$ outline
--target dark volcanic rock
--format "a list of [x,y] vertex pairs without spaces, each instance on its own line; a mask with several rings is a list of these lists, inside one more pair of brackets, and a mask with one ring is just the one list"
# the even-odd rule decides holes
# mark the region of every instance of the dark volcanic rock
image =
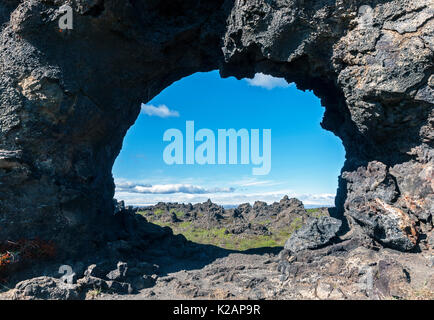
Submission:
[[256,201],[253,207],[249,204],[242,204],[235,208],[227,209],[214,203],[209,200],[203,203],[198,203],[193,206],[189,204],[188,205],[175,203],[159,203],[156,205],[143,208],[134,208],[133,212],[140,212],[140,215],[144,216],[151,222],[158,222],[169,223],[170,226],[176,226],[178,223],[187,222],[200,229],[227,228],[226,233],[238,235],[244,234],[249,235],[271,235],[269,227],[275,230],[287,230],[295,221],[301,224],[305,222],[309,215],[301,201],[295,198],[289,199],[287,195],[282,200],[269,205],[266,202]]
[[127,274],[128,268],[128,267],[127,263],[123,262],[119,262],[116,269],[109,272],[105,277],[111,280],[121,281],[125,279]]
[[245,234],[264,235],[269,235],[271,234],[267,227],[259,224],[244,223],[240,223],[228,228],[226,233],[239,234]]
[[302,250],[311,249],[316,249],[325,245],[329,243],[336,235],[338,231],[342,224],[340,220],[330,217],[322,217],[318,219],[313,219],[310,221],[300,229],[295,232],[286,242],[284,248],[289,251],[295,253]]
[[14,293],[14,299],[33,299],[58,300],[74,300],[81,298],[76,288],[78,286],[64,283],[61,280],[44,276],[44,277],[35,278],[21,282],[16,286],[16,290]]
[[[140,103],[148,101],[173,82],[196,72],[219,69],[222,76],[251,77],[258,72],[284,78],[303,90],[312,90],[322,101],[326,111],[321,125],[341,138],[346,150],[346,160],[340,180],[334,216],[343,220],[348,216],[350,229],[359,224],[360,231],[388,246],[401,250],[410,250],[432,229],[434,153],[433,148],[434,90],[432,84],[434,42],[433,37],[434,24],[432,0],[369,0],[371,8],[361,7],[365,1],[306,1],[286,0],[264,1],[198,0],[116,1],[76,1],[17,0],[0,2],[0,124],[0,241],[39,237],[56,241],[60,253],[66,256],[77,256],[97,250],[104,243],[118,241],[119,226],[114,216],[112,165],[121,148],[123,137],[140,112]],[[74,10],[74,29],[58,31],[59,6],[69,2]],[[259,215],[264,205],[258,204],[252,210]],[[127,226],[130,232],[138,231]]]
[[416,217],[407,210],[397,208],[391,205],[399,195],[399,190],[395,179],[387,170],[386,165],[379,162],[370,162],[366,169],[361,167],[355,172],[342,174],[344,178],[351,183],[352,191],[347,200],[348,214],[356,223],[358,223],[364,232],[383,244],[393,248],[409,250],[413,248],[417,242],[418,228],[416,224]]
[[269,205],[265,202],[261,201],[256,201],[253,206],[253,207],[248,204],[243,204],[238,206],[233,212],[249,221],[253,222],[266,221],[273,219],[282,220],[281,223],[290,225],[290,220],[296,216],[306,216],[307,212],[304,207],[303,203],[299,199],[293,198],[290,199],[286,194],[279,202],[275,202]]

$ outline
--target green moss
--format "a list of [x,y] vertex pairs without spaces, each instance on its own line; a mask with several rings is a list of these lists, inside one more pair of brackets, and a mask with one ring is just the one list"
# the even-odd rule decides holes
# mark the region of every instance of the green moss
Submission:
[[262,225],[267,225],[271,223],[272,222],[271,219],[266,219],[268,220],[265,220],[257,222],[257,224]]
[[288,237],[288,233],[283,231],[278,234],[278,236],[273,235],[269,236],[264,236],[246,235],[240,236],[228,233],[226,233],[226,228],[216,228],[206,229],[194,227],[190,222],[184,222],[171,227],[176,235],[177,234],[181,233],[190,241],[203,244],[208,244],[217,246],[231,250],[239,250],[243,251],[255,248],[283,246],[284,243]]
[[182,222],[177,225],[178,228],[183,229],[190,228],[192,223],[187,221],[183,222]]
[[324,210],[321,208],[312,208],[310,209],[306,209],[308,215],[313,217],[318,218],[325,216],[328,216],[327,211],[328,210]]
[[303,224],[303,221],[301,217],[297,217],[291,222],[290,227],[290,233],[292,233],[297,230],[301,228]]
[[253,238],[242,239],[238,244],[238,250],[246,250],[255,248],[270,247],[275,247],[280,246],[282,245],[270,236],[257,236]]
[[161,209],[155,209],[153,212],[154,215],[156,216],[160,216],[165,212]]
[[[151,222],[163,227],[168,226],[172,229],[174,234],[183,234],[187,240],[197,243],[215,245],[226,249],[242,251],[252,249],[266,247],[282,247],[286,241],[294,231],[299,229],[302,225],[303,221],[301,217],[298,217],[293,220],[291,224],[285,228],[280,228],[275,230],[271,229],[272,235],[248,235],[244,234],[240,235],[235,235],[230,233],[226,233],[226,228],[210,228],[212,229],[199,228],[189,221],[185,221],[177,223],[161,222],[157,220]],[[262,221],[265,225],[269,221]]]
[[176,217],[179,219],[181,219],[185,217],[185,213],[182,211],[176,211],[175,209],[171,209],[170,212],[171,213],[175,213]]

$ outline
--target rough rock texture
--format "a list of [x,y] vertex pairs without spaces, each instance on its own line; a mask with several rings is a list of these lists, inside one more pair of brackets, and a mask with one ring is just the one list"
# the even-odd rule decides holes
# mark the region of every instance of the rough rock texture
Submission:
[[[402,253],[388,249],[375,250],[360,246],[350,240],[317,250],[305,250],[293,255],[283,251],[279,255],[275,252],[229,252],[223,256],[213,256],[212,261],[201,267],[190,267],[174,260],[171,265],[163,264],[157,275],[151,278],[153,282],[139,290],[131,291],[129,284],[116,281],[109,281],[97,277],[104,277],[103,273],[92,276],[86,275],[73,284],[64,284],[58,279],[47,276],[24,281],[18,284],[14,289],[0,295],[0,299],[138,299],[301,299],[333,300],[356,299],[419,299],[432,300],[434,296],[434,288],[433,265],[428,256],[417,253]],[[155,271],[142,269],[138,273]],[[174,269],[167,269],[176,265]]]
[[[118,237],[113,202],[114,185],[111,173],[113,163],[121,148],[124,135],[139,114],[140,103],[148,101],[171,83],[195,72],[219,69],[222,76],[251,77],[258,72],[284,77],[302,90],[312,89],[326,108],[322,126],[342,138],[347,154],[347,159],[340,178],[335,217],[349,220],[349,227],[368,235],[385,245],[401,250],[410,250],[424,241],[432,228],[434,157],[433,145],[434,99],[433,77],[434,25],[432,0],[372,0],[367,2],[356,0],[211,0],[207,1],[187,0],[131,1],[103,0],[5,0],[0,3],[0,228],[0,240],[38,237],[56,241],[64,255],[82,254]],[[74,9],[74,29],[58,32],[59,6],[68,2]]]
[[44,276],[35,278],[21,282],[16,286],[16,291],[14,291],[13,296],[14,299],[21,299],[25,297],[28,299],[33,299],[35,298],[49,300],[74,300],[79,298],[79,295],[76,289],[76,286],[69,284],[65,283],[58,279]]
[[316,249],[321,247],[329,243],[336,235],[340,228],[342,224],[340,220],[330,217],[321,217],[317,219],[313,219],[310,221],[300,229],[295,232],[286,242],[284,248],[289,251],[294,253],[300,251],[308,249]]

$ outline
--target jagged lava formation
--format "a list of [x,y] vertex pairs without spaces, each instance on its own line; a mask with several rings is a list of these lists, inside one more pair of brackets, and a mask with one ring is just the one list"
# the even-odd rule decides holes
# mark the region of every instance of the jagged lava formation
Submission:
[[[106,0],[5,0],[0,3],[1,32],[0,37],[0,241],[37,238],[54,241],[63,257],[72,258],[94,252],[107,244],[127,236],[115,213],[112,166],[121,148],[124,136],[139,114],[140,103],[148,101],[173,82],[198,71],[220,70],[221,77],[252,77],[258,72],[284,78],[302,90],[312,90],[321,100],[326,111],[321,125],[341,138],[346,151],[346,160],[340,176],[334,217],[342,221],[339,233],[369,238],[385,247],[403,251],[432,250],[432,214],[434,210],[433,108],[434,102],[434,24],[432,0],[372,0],[361,10],[364,1],[348,0],[210,0],[205,2],[196,0],[126,1]],[[59,6],[67,2],[74,8],[74,29],[62,32],[58,30]],[[140,236],[145,243],[147,228],[135,227],[144,232]]]

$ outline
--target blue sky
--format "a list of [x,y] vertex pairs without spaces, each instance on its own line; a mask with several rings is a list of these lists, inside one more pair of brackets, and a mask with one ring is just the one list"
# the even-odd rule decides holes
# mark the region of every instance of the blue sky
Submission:
[[[292,84],[288,84],[283,80],[257,73],[254,79],[237,80],[233,78],[221,79],[217,71],[207,73],[197,73],[174,83],[149,102],[142,105],[142,112],[134,125],[128,132],[121,152],[114,165],[113,174],[117,186],[115,197],[131,205],[149,205],[160,201],[193,203],[205,201],[209,198],[214,202],[225,205],[263,200],[269,203],[280,200],[284,195],[301,199],[307,206],[332,205],[337,187],[337,178],[344,161],[345,154],[341,141],[331,133],[319,127],[324,111],[319,100],[313,93],[300,91]],[[195,131],[204,128],[212,130],[217,138],[217,129],[261,129],[271,129],[271,172],[267,175],[252,175],[252,169],[256,165],[198,165],[167,165],[163,160],[163,151],[170,142],[163,142],[163,134],[168,129],[175,128],[183,132],[185,140],[186,121],[194,121]]]

